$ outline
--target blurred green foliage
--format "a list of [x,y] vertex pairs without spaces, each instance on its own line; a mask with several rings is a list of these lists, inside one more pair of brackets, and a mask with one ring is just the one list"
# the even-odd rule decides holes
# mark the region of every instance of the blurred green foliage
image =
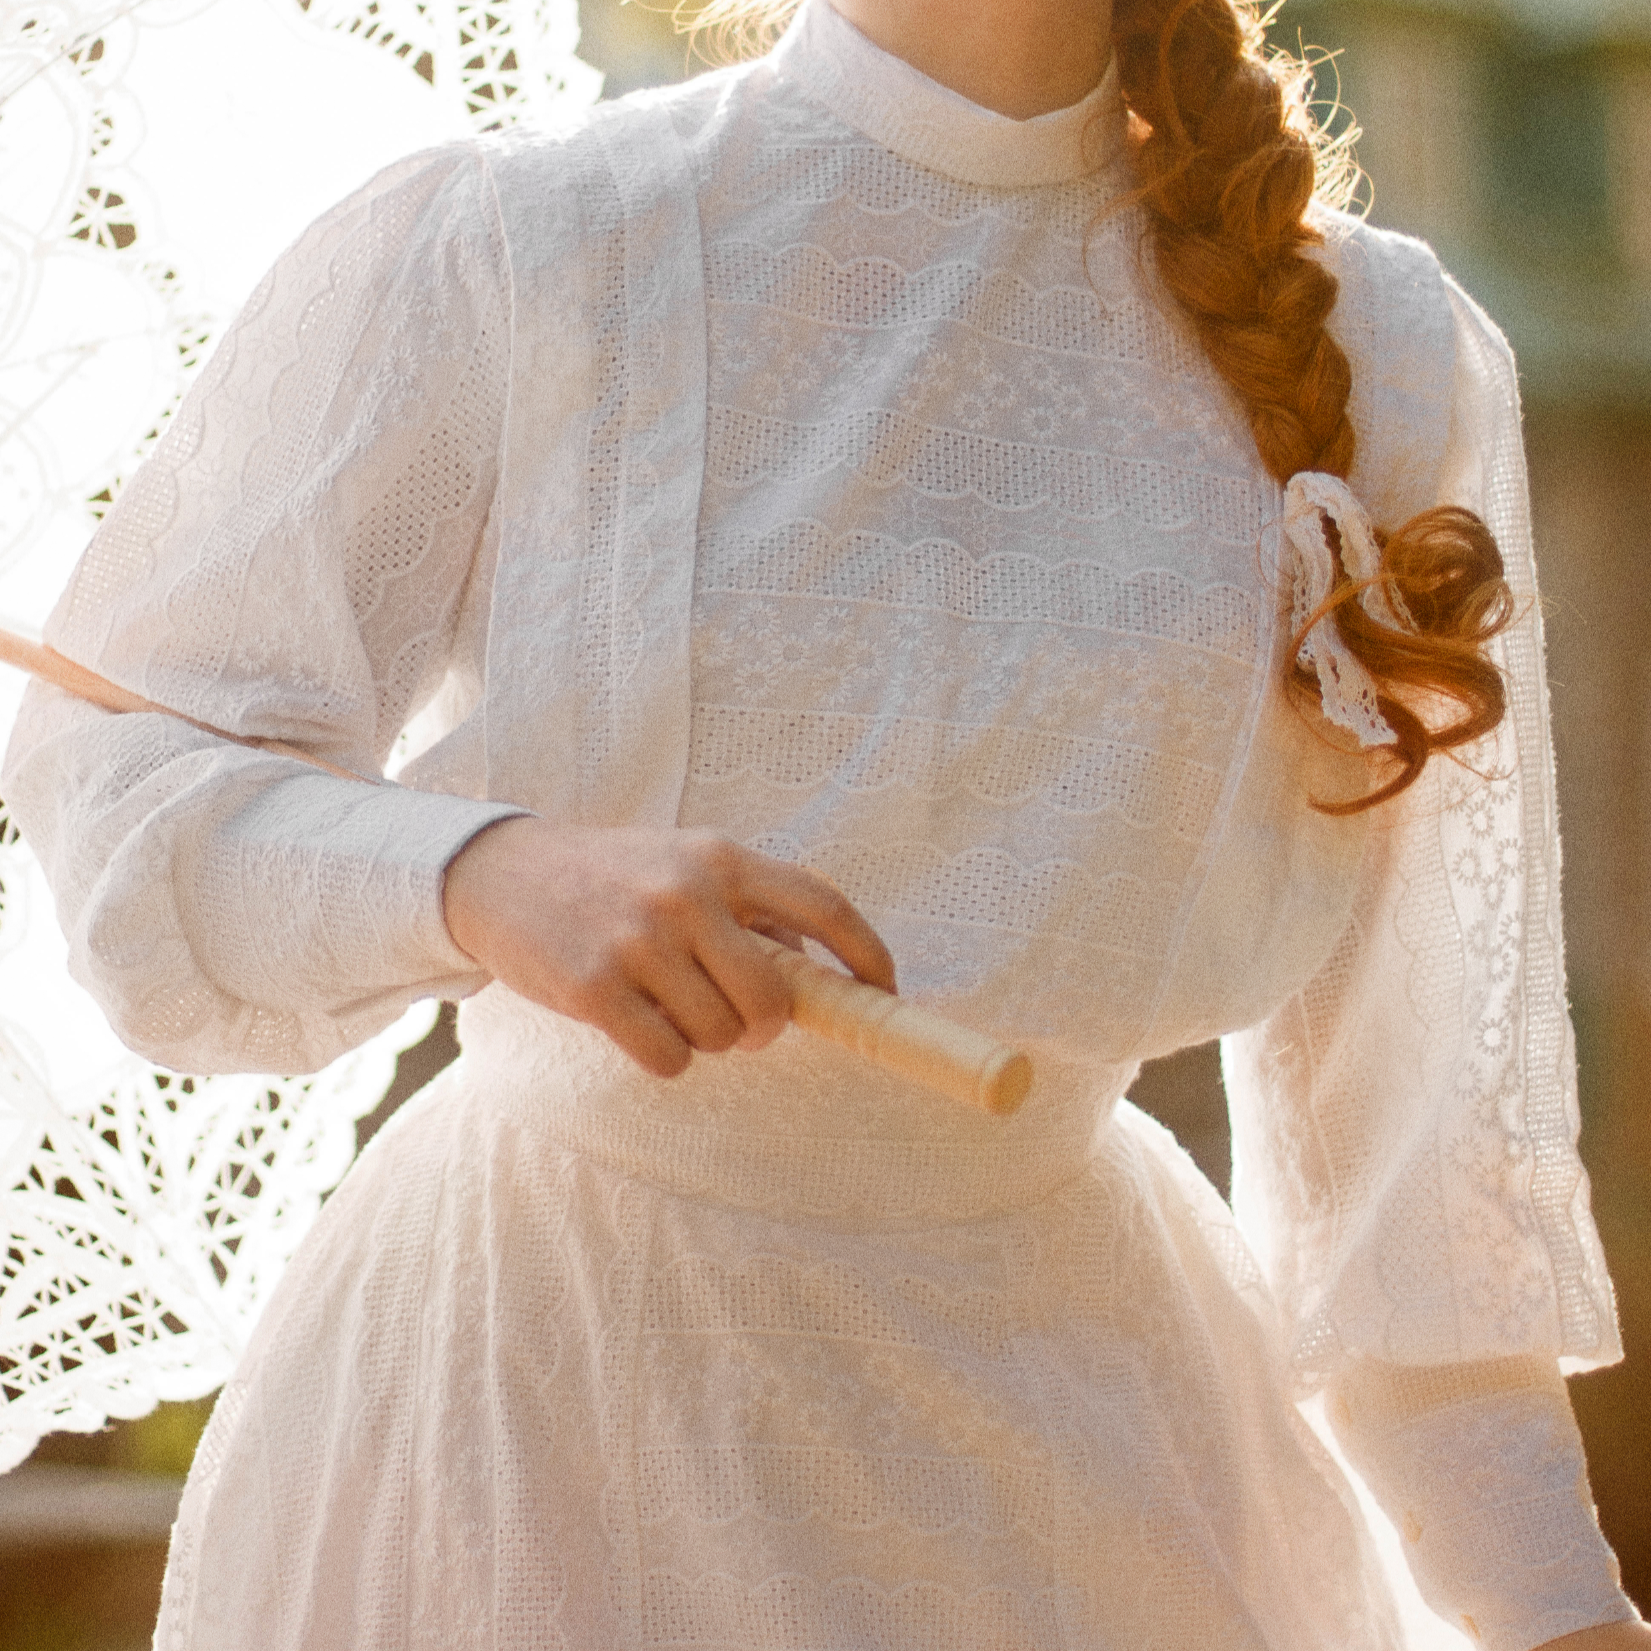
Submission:
[[94,1433],[56,1433],[43,1439],[30,1460],[50,1462],[143,1474],[181,1478],[186,1475],[216,1398],[212,1395],[195,1401],[165,1403],[143,1418],[112,1422]]

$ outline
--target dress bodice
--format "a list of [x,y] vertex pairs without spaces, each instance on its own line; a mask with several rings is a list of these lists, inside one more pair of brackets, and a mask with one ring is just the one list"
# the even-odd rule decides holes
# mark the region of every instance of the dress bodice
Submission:
[[1126,1066],[1104,1068],[1047,1057],[1038,1062],[1032,1094],[1009,1120],[971,1109],[819,1038],[791,1029],[767,1049],[720,1060],[697,1057],[684,1075],[666,1081],[645,1073],[599,1032],[530,1004],[494,985],[461,1006],[462,1077],[532,1135],[681,1198],[809,1225],[872,1232],[982,1219],[1022,1210],[1082,1178],[1135,1070]]
[[[1124,109],[1111,74],[1078,106],[1022,123],[981,110],[879,50],[828,6],[807,7],[763,76],[731,88],[720,139],[698,176],[708,335],[707,428],[692,611],[690,752],[680,818],[829,873],[886,934],[910,993],[999,1030],[1093,1060],[1127,1061],[1249,1022],[1314,966],[1343,922],[1363,835],[1361,822],[1324,822],[1306,806],[1315,763],[1270,693],[1278,624],[1276,521],[1280,498],[1228,393],[1150,289],[1123,142]],[[1245,769],[1265,770],[1271,833],[1247,837],[1236,868],[1218,855]],[[1232,898],[1248,904],[1247,923],[1221,920]],[[1201,959],[1191,979],[1174,967],[1188,953]]]

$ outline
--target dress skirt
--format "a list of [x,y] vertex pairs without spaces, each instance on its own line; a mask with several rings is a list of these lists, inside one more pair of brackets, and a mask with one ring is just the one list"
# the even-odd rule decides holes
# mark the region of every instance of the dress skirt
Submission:
[[1295,1409],[1264,1292],[1223,1203],[1167,1133],[1119,1098],[1133,1071],[1041,1060],[1032,1098],[1012,1121],[976,1115],[793,1030],[761,1054],[697,1059],[683,1079],[649,1079],[596,1034],[492,987],[463,1007],[463,1057],[399,1112],[350,1172],[291,1266],[205,1433],[175,1529],[156,1644],[160,1651],[552,1651],[1149,1651],[1346,1651],[1401,1643],[1383,1578],[1348,1488]]

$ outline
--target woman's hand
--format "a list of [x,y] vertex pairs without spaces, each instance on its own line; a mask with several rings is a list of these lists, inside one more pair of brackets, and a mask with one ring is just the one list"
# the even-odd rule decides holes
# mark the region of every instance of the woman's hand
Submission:
[[1643,1622],[1618,1621],[1579,1631],[1545,1643],[1535,1651],[1646,1651],[1651,1645],[1651,1627]]
[[599,1028],[649,1071],[664,1077],[681,1073],[695,1049],[760,1048],[785,1026],[791,997],[778,969],[746,931],[753,929],[793,944],[806,935],[829,947],[860,979],[894,990],[893,961],[880,939],[835,885],[818,873],[767,858],[709,833],[621,828],[564,828],[527,816],[497,822],[473,838],[448,865],[444,887],[444,913],[454,942],[491,975],[528,999]]

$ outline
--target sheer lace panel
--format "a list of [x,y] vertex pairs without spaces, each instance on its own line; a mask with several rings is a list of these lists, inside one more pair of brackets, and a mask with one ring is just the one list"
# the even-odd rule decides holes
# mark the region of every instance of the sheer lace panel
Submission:
[[1262,644],[1261,615],[1254,593],[1230,584],[1198,588],[1173,569],[1148,569],[1124,575],[1105,561],[1068,559],[1054,564],[1032,553],[1000,553],[977,558],[961,545],[942,539],[903,544],[886,536],[863,530],[835,537],[822,522],[798,520],[759,537],[715,534],[702,543],[698,581],[701,591],[735,595],[787,595],[929,611],[975,622],[1024,622],[1099,629],[1177,642],[1251,664]]
[[1192,372],[1199,362],[1182,333],[1154,306],[1136,299],[1105,307],[1092,287],[1038,290],[1011,270],[984,271],[973,261],[958,261],[909,272],[891,258],[867,258],[841,264],[819,245],[790,246],[773,253],[761,245],[734,243],[713,247],[706,261],[707,298],[728,305],[759,305],[805,322],[869,330],[894,330],[911,324],[950,320],[990,338],[1076,357],[1147,363],[1170,372]]
[[1086,814],[1116,810],[1138,829],[1166,828],[1179,836],[1196,836],[1207,822],[1222,779],[1219,773],[1145,750],[1037,732],[966,728],[931,721],[700,705],[696,713],[691,777],[715,781],[757,777],[777,786],[814,790],[828,781],[851,792],[872,792],[900,784],[933,800],[963,794],[998,804],[1034,802],[1066,812]]
[[933,427],[897,412],[873,409],[828,424],[808,425],[712,406],[709,435],[713,456],[709,476],[732,488],[748,488],[764,482],[812,479],[841,468],[880,488],[901,482],[920,493],[945,498],[972,497],[989,509],[1019,512],[1050,504],[1060,515],[1085,522],[1122,515],[1145,526],[1174,530],[1195,527],[1214,540],[1251,547],[1259,538],[1268,491],[1249,479],[1191,475],[1151,461],[1049,449],[971,432]]
[[1528,1198],[1555,1270],[1562,1354],[1608,1361],[1620,1354],[1606,1265],[1588,1211],[1588,1180],[1574,1148],[1580,1126],[1573,1036],[1566,1001],[1551,733],[1525,467],[1511,357],[1499,332],[1454,284],[1449,291],[1459,326],[1458,385],[1493,385],[1493,394],[1458,392],[1453,444],[1462,471],[1457,486],[1478,486],[1484,513],[1508,559],[1510,582],[1530,617],[1504,640],[1513,742],[1507,757],[1517,762],[1519,784],[1457,788],[1447,842],[1459,920],[1464,925],[1476,971],[1485,975],[1472,1082],[1477,1097],[1496,1095],[1516,1155],[1528,1140],[1529,1161],[1517,1163],[1517,1183]]
[[1430,1365],[1536,1353],[1585,1367],[1618,1356],[1614,1312],[1575,1145],[1578,1123],[1558,924],[1556,834],[1533,565],[1511,364],[1502,341],[1482,315],[1453,294],[1458,345],[1455,407],[1442,489],[1482,512],[1499,540],[1515,593],[1530,605],[1500,646],[1510,685],[1510,717],[1463,765],[1437,764],[1371,839],[1352,923],[1316,977],[1264,1027],[1229,1039],[1227,1067],[1235,1124],[1235,1202],[1288,1313],[1299,1373],[1320,1381],[1351,1357]]

